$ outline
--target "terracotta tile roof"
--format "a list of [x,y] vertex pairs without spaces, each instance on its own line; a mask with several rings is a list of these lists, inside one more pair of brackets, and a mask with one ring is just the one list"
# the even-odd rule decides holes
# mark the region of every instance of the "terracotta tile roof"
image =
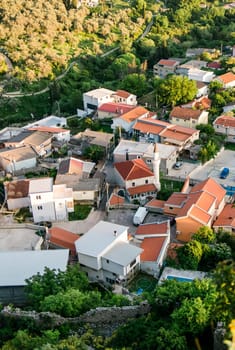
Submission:
[[140,193],[155,192],[157,190],[155,185],[153,184],[145,184],[147,185],[143,185],[129,188],[127,190],[129,194],[129,195],[140,194]]
[[146,114],[149,114],[149,111],[143,107],[141,106],[138,106],[123,114],[119,117],[126,121],[130,123],[137,119]]
[[29,189],[29,179],[24,179],[26,180],[8,181],[4,182],[5,191],[7,192],[7,199],[24,198],[28,197]]
[[114,193],[112,193],[110,199],[109,198],[109,203],[110,205],[114,205],[123,204],[125,200],[124,197],[118,195]]
[[157,64],[157,65],[172,66],[172,67],[176,65],[178,62],[176,60],[166,59],[161,59]]
[[139,225],[136,231],[135,235],[156,234],[156,235],[161,234],[167,234],[168,228],[168,223],[166,222],[163,222],[159,223],[151,223]]
[[186,201],[188,197],[188,195],[184,193],[182,193],[174,192],[168,199],[165,203],[165,205],[169,206],[173,206],[182,207],[183,205]]
[[43,132],[49,132],[55,134],[55,133],[70,132],[70,130],[64,129],[62,128],[42,126],[35,126],[30,128],[27,130],[37,131],[35,130]]
[[164,130],[160,133],[160,136],[165,138],[166,139],[176,140],[177,141],[184,142],[190,138],[193,134],[199,133],[199,131],[194,129],[181,127],[176,125],[172,125],[172,126]]
[[127,98],[132,94],[124,90],[117,90],[115,93],[116,96],[119,96],[123,98]]
[[231,116],[227,116],[223,115],[224,116],[220,116],[214,121],[214,125],[220,125],[224,127],[235,127],[235,118]]
[[126,113],[131,110],[135,108],[135,106],[131,105],[118,103],[110,102],[108,103],[101,104],[99,108],[98,106],[98,111],[102,111],[112,113],[117,113],[119,115]]
[[155,238],[150,237],[152,238],[145,238],[141,244],[141,248],[144,250],[140,256],[140,260],[143,261],[156,261],[160,253],[164,243],[166,237],[159,237]]
[[228,72],[224,74],[217,77],[220,81],[222,81],[223,84],[225,84],[235,81],[235,74],[231,72]]
[[228,227],[235,228],[235,208],[234,204],[227,204],[219,215],[216,221],[214,222],[213,226],[216,227]]
[[194,185],[190,192],[205,191],[206,191],[216,197],[216,202],[217,208],[219,205],[223,200],[226,194],[226,190],[213,179],[211,178],[209,178],[205,180],[198,184]]
[[191,119],[195,119],[197,120],[200,116],[202,112],[199,110],[197,110],[189,108],[183,108],[179,106],[175,107],[174,107],[170,114],[171,119],[173,117],[181,119],[185,119],[189,120]]
[[80,238],[80,236],[71,232],[58,227],[52,227],[52,228],[48,230],[50,235],[50,242],[54,244],[64,248],[70,249],[70,251],[74,254],[76,254],[75,241]]
[[164,130],[165,127],[164,126],[156,125],[149,123],[147,123],[141,120],[138,120],[133,127],[134,130],[137,130],[145,134],[146,133],[151,133],[156,135],[160,134],[161,131]]
[[212,215],[211,215],[200,208],[198,206],[194,205],[190,209],[188,217],[189,216],[196,219],[196,220],[201,222],[201,223],[205,225],[208,224],[212,217]]
[[150,201],[146,203],[146,206],[150,207],[163,208],[164,208],[165,201],[156,199],[154,199],[150,200]]
[[211,106],[212,100],[205,96],[204,97],[199,100],[200,101],[194,101],[196,102],[192,105],[196,108],[199,109],[209,109]]
[[60,162],[58,172],[60,174],[76,174],[80,175],[83,171],[83,164],[84,162],[78,159],[72,158],[67,158],[69,159],[65,159]]
[[132,180],[141,178],[154,176],[153,172],[151,171],[142,159],[134,159],[134,160],[119,162],[120,163],[115,163],[114,166],[124,180]]

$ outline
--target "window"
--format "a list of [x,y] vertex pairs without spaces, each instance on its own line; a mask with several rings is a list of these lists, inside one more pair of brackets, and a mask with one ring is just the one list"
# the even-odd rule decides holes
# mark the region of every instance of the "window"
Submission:
[[109,265],[109,260],[107,259],[106,260],[106,261]]
[[39,200],[41,199],[41,196],[40,195],[36,195],[36,199]]
[[169,207],[170,210],[173,210],[173,207]]
[[147,164],[151,164],[152,162],[152,160],[151,159],[147,159],[146,163],[147,161]]
[[132,186],[134,187],[135,186],[135,182],[132,182]]
[[38,206],[37,208],[38,210],[42,210],[44,208],[42,206]]
[[136,261],[136,259],[135,259],[130,263],[130,267],[133,267],[131,266],[135,265]]
[[140,159],[142,157],[138,155],[137,158],[138,159]]
[[148,184],[148,179],[146,179],[145,182],[145,184]]

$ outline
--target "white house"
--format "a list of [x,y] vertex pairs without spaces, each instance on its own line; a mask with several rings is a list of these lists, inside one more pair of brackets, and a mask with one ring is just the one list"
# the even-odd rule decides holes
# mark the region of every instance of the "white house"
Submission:
[[128,240],[128,227],[104,221],[100,221],[92,228],[77,240],[75,243],[78,259],[81,269],[85,271],[91,281],[101,281],[106,284],[109,285],[119,282],[125,283],[134,277],[135,273],[140,270],[140,256],[142,249],[130,244]]
[[159,168],[160,158],[157,158],[154,167],[154,172],[148,167],[142,159],[136,159],[115,163],[114,166],[116,178],[118,185],[126,190],[127,197],[130,201],[139,200],[141,203],[146,201],[146,199],[156,197],[156,191],[160,188],[159,175]]
[[36,121],[25,126],[23,127],[26,129],[39,126],[52,127],[57,127],[61,128],[67,126],[67,119],[63,117],[59,117],[52,115],[47,117],[46,117],[42,119]]
[[129,105],[136,106],[137,104],[137,99],[136,95],[135,95],[124,90],[117,90],[113,95],[115,102]]
[[24,169],[28,169],[36,167],[37,161],[37,155],[36,153],[31,146],[25,146],[9,148],[8,147],[0,149],[0,166],[5,172],[6,173],[10,173],[13,175],[18,171]]
[[200,81],[196,81],[197,91],[196,99],[197,98],[198,98],[202,96],[207,96],[209,92],[208,84],[204,83]]
[[164,78],[168,75],[171,74],[175,74],[177,66],[181,63],[180,62],[176,60],[170,59],[161,59],[160,61],[153,66],[153,72],[155,76],[160,76],[158,77]]
[[143,224],[138,227],[135,234],[135,239],[140,242],[140,246],[143,250],[140,257],[141,265],[141,270],[151,275],[158,276],[161,268],[163,264],[165,256],[166,256],[167,248],[170,242],[170,224],[169,219],[168,221],[157,223],[153,223]]
[[208,122],[208,112],[204,110],[189,108],[184,108],[180,106],[175,106],[170,113],[169,120],[172,124],[173,124],[190,128],[196,128],[197,125],[202,124],[207,124]]
[[65,271],[68,263],[69,251],[68,249],[60,249],[56,250],[41,250],[9,251],[0,252],[0,264],[2,268],[0,270],[0,302],[4,304],[14,303],[15,304],[21,304],[25,299],[24,289],[26,285],[26,280],[38,273],[43,275],[45,267],[56,270]]
[[214,80],[215,81],[217,81],[221,83],[224,88],[231,88],[235,86],[235,74],[232,72],[228,72],[226,73],[216,77]]
[[65,143],[70,141],[70,131],[69,129],[65,129],[58,127],[37,126],[36,126],[28,128],[28,130],[44,132],[49,133],[51,133],[54,139],[55,139],[58,141],[63,142]]
[[39,178],[30,180],[29,189],[29,195],[31,208],[33,215],[34,222],[49,221],[62,221],[68,219],[68,213],[74,211],[74,207],[72,189],[68,188],[64,184],[58,185],[53,185],[53,178]]
[[235,142],[235,118],[232,116],[227,116],[223,115],[218,117],[217,117],[213,123],[214,128],[216,133],[221,134],[226,136],[226,140],[230,142]]
[[99,88],[99,89],[92,90],[85,93],[83,93],[83,102],[84,110],[89,114],[95,111],[101,104],[109,102],[113,102],[114,100],[113,96],[115,92],[111,90],[103,88]]

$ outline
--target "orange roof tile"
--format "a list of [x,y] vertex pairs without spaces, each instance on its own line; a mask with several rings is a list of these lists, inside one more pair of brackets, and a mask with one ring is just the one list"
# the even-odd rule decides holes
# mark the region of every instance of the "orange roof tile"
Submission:
[[235,81],[235,74],[231,72],[228,72],[224,74],[219,76],[218,77],[219,80],[223,82],[222,83],[226,84],[231,82]]
[[217,219],[214,223],[213,226],[216,227],[229,227],[234,228],[235,226],[235,208],[234,204],[227,204],[219,215]]
[[153,184],[145,184],[147,185],[143,185],[129,188],[127,190],[130,196],[131,195],[138,194],[142,193],[153,192],[157,191],[156,186]]
[[29,130],[35,131],[34,130],[45,132],[56,133],[66,132],[70,132],[70,130],[64,129],[62,128],[42,126],[35,126],[28,129]]
[[166,222],[163,222],[159,223],[153,223],[143,224],[139,226],[138,227],[136,231],[135,235],[152,234],[167,234],[168,228],[168,223]]
[[198,221],[199,221],[205,225],[208,224],[212,217],[212,215],[211,215],[195,205],[194,204],[191,208],[190,213],[189,211],[189,216],[196,219]]
[[235,127],[235,118],[232,116],[227,116],[223,115],[219,117],[214,121],[214,125],[220,125],[224,127]]
[[114,166],[124,180],[132,180],[146,177],[150,177],[154,176],[153,172],[151,171],[142,159],[134,159],[134,160],[119,162],[120,163],[115,163]]
[[25,180],[8,181],[4,182],[4,186],[6,190],[7,194],[7,199],[25,198],[28,197],[29,191],[29,184],[30,180],[28,179],[23,179]]
[[80,236],[71,232],[58,227],[52,227],[49,231],[50,237],[50,241],[54,244],[64,248],[70,249],[70,251],[74,254],[76,254],[75,241],[80,238]]
[[114,205],[123,204],[125,200],[124,197],[118,195],[114,193],[112,193],[110,199],[109,198],[109,203],[110,205]]
[[170,114],[170,117],[173,118],[173,117],[176,118],[187,120],[193,119],[197,120],[200,116],[202,113],[203,112],[199,110],[195,110],[190,108],[183,108],[179,106],[175,107],[174,107]]
[[98,106],[98,111],[108,112],[111,113],[115,113],[120,115],[129,111],[135,108],[135,106],[126,104],[110,102],[108,103],[101,104],[99,108]]
[[165,205],[169,206],[173,206],[182,207],[183,203],[184,204],[188,197],[189,196],[185,193],[183,193],[175,192],[171,194],[171,195],[165,203]]
[[128,92],[124,90],[117,90],[115,93],[116,96],[119,96],[123,98],[128,98],[131,94]]
[[166,129],[161,132],[160,136],[166,138],[181,141],[185,141],[194,134],[197,133],[199,133],[199,131],[194,129],[181,127],[180,126],[172,125],[172,126]]
[[146,123],[140,120],[138,120],[133,127],[134,130],[137,130],[143,133],[147,133],[151,132],[152,134],[156,134],[156,135],[160,134],[161,131],[164,130],[164,127],[159,125],[155,125],[148,123]]
[[150,201],[146,203],[146,206],[150,207],[163,208],[164,208],[165,201],[156,199],[154,199],[150,200]]
[[203,181],[198,184],[194,185],[190,192],[202,191],[206,191],[216,197],[216,202],[217,208],[224,198],[226,194],[226,190],[213,179],[211,178],[209,178]]
[[158,63],[158,65],[171,66],[175,66],[178,62],[174,60],[168,59],[161,59]]
[[141,261],[156,261],[160,253],[164,243],[166,237],[153,237],[149,238],[145,238],[141,244],[141,247],[144,251],[141,253],[140,258]]
[[138,106],[123,114],[119,117],[126,121],[130,123],[144,115],[148,114],[149,112],[148,110],[141,106]]

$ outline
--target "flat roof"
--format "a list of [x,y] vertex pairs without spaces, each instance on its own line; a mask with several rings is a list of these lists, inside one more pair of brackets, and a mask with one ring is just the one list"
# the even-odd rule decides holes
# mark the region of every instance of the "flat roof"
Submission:
[[37,126],[41,126],[56,127],[66,126],[67,125],[67,121],[66,118],[62,117],[58,117],[53,115],[46,117],[42,119],[38,120],[33,123],[26,125],[25,128],[29,128]]
[[82,95],[89,96],[95,98],[101,98],[106,96],[108,95],[112,96],[111,95],[115,94],[115,91],[104,88],[98,88],[100,89],[95,89],[87,92]]
[[129,243],[123,242],[117,242],[112,248],[108,250],[108,252],[103,255],[103,258],[107,259],[115,263],[125,266],[129,265],[137,256],[141,254],[143,250],[140,248]]
[[58,270],[65,271],[67,267],[69,253],[69,249],[58,249],[58,250],[18,251],[0,252],[0,286],[25,286],[26,284],[25,280],[29,278],[38,273],[43,274],[45,267]]
[[36,193],[48,192],[52,192],[53,188],[53,178],[47,177],[45,178],[32,179],[30,180],[29,189],[29,194]]
[[100,221],[83,235],[79,240],[75,242],[77,252],[96,257],[103,253],[112,243],[114,243],[118,236],[124,233],[122,232],[127,232],[128,226],[119,225],[114,223],[104,221]]
[[38,230],[27,228],[23,223],[22,225],[18,224],[14,229],[14,225],[6,226],[1,226],[0,229],[0,251],[8,251],[31,250],[40,242],[41,238],[41,237],[34,233]]

